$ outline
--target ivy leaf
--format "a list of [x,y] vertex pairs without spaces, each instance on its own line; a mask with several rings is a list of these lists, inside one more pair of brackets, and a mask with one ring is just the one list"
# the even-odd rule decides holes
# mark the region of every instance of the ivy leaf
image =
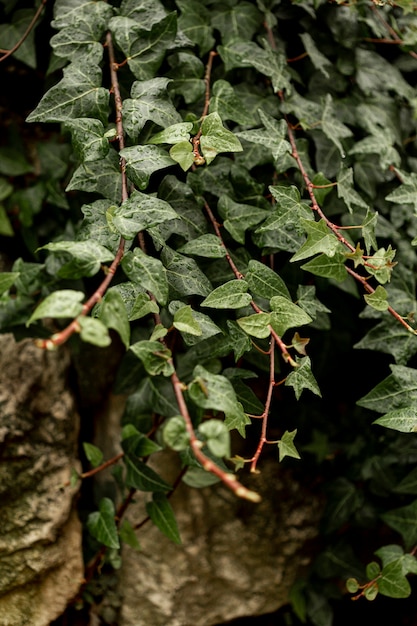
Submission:
[[173,488],[166,482],[153,470],[142,461],[133,455],[126,455],[123,457],[126,467],[126,477],[125,481],[127,486],[144,492],[167,493]]
[[368,208],[365,218],[362,224],[362,233],[364,240],[368,256],[371,249],[377,250],[378,247],[375,235],[375,230],[377,225],[378,217],[378,212],[373,212]]
[[26,33],[34,15],[34,9],[24,9],[22,10],[13,11],[11,23],[0,25],[0,39],[2,43],[2,48],[6,50],[12,50],[18,41],[22,44],[13,52],[13,56],[20,61],[32,68],[36,68],[36,57],[34,31],[30,30],[27,37]]
[[126,307],[123,299],[119,292],[115,290],[108,290],[105,295],[100,308],[99,317],[100,319],[106,327],[114,329],[119,335],[121,340],[127,349],[129,348],[130,338],[130,326]]
[[[200,312],[190,308],[193,320],[192,328],[196,331],[193,333],[179,329],[187,346],[194,345],[199,342],[222,332],[220,328],[214,323],[210,317]],[[169,303],[169,312],[174,315],[174,319],[180,309],[184,308],[183,302],[174,300]],[[197,326],[199,330],[197,335]],[[189,319],[186,313],[187,320]],[[190,322],[191,327],[191,319]]]
[[[271,78],[271,80],[274,92],[285,91],[291,95],[292,87],[290,80],[290,75],[285,54],[280,50],[272,50],[268,43],[264,42],[264,49],[253,42],[239,42],[229,47],[234,56],[241,64],[251,66],[263,74]],[[225,52],[223,45],[219,48],[219,52],[222,56]]]
[[247,293],[248,289],[248,283],[243,280],[231,280],[221,285],[215,289],[202,301],[201,306],[219,309],[236,309],[247,306],[251,302],[252,298],[250,294]]
[[229,7],[226,4],[215,10],[212,19],[212,24],[221,34],[223,43],[228,43],[238,41],[250,41],[262,22],[262,13],[253,4],[244,1]]
[[417,540],[417,499],[412,504],[389,511],[381,516],[385,523],[392,528],[400,533],[403,538],[407,550],[416,544]]
[[156,134],[151,137],[148,141],[148,143],[153,144],[176,144],[182,142],[188,142],[190,138],[190,133],[193,127],[193,122],[181,122],[169,126],[163,130]]
[[301,268],[312,273],[312,274],[328,278],[332,278],[341,283],[347,276],[345,265],[346,258],[344,254],[336,252],[331,258],[325,254],[322,254],[309,261],[305,264],[301,266]]
[[150,177],[154,172],[168,167],[176,163],[167,153],[164,149],[158,146],[150,145],[138,145],[126,148],[120,151],[120,155],[126,160],[126,171],[128,176],[132,181],[142,191],[148,187]]
[[281,439],[278,443],[279,457],[280,462],[287,456],[298,459],[300,459],[300,456],[293,442],[297,432],[296,428],[293,432],[285,431]]
[[106,326],[100,320],[89,317],[81,316],[77,318],[80,329],[80,336],[83,341],[87,342],[99,347],[107,347],[112,343]]
[[66,127],[70,130],[72,137],[72,141],[73,147],[79,161],[84,162],[99,160],[105,157],[109,151],[109,141],[105,134],[105,130],[103,124],[98,120],[87,118],[78,118],[78,119],[66,122]]
[[167,421],[163,427],[163,438],[165,443],[171,448],[176,451],[181,451],[186,449],[190,444],[190,438],[183,416],[173,416]]
[[210,281],[200,269],[194,259],[186,257],[166,246],[162,249],[161,259],[165,266],[169,285],[174,295],[176,294],[180,297],[190,295],[196,295],[207,296],[212,289]]
[[100,543],[112,549],[119,549],[120,545],[115,520],[115,511],[113,502],[108,498],[102,498],[99,505],[99,511],[94,512],[89,515],[87,521],[87,527],[91,535]]
[[320,302],[316,296],[316,289],[314,285],[299,285],[297,289],[297,304],[303,309],[314,319],[316,318],[318,313],[330,313],[330,309]]
[[163,448],[136,429],[136,427],[131,424],[126,424],[122,430],[122,450],[129,456],[133,456],[141,458],[149,456],[154,453],[159,451]]
[[275,296],[279,295],[291,299],[287,286],[278,274],[268,266],[256,260],[250,259],[248,266],[248,270],[245,275],[245,279],[248,284],[249,291],[268,300]]
[[200,59],[188,51],[183,51],[175,54],[169,57],[168,61],[172,69],[167,72],[167,75],[173,79],[171,86],[172,91],[176,94],[180,94],[183,97],[186,104],[190,104],[198,101],[205,94],[205,84],[203,79],[204,73],[204,65]]
[[359,406],[376,411],[380,413],[385,413],[399,409],[404,409],[417,404],[417,370],[401,365],[390,365],[392,373],[357,402]]
[[322,116],[322,129],[324,133],[337,147],[341,156],[344,157],[345,153],[343,146],[340,139],[346,138],[352,136],[352,132],[350,129],[337,119],[334,108],[332,96],[328,93],[324,101],[324,106]]
[[90,463],[93,468],[97,467],[102,463],[103,459],[103,454],[101,450],[96,446],[92,444],[87,442],[83,442],[83,449],[87,459]]
[[125,255],[122,261],[122,267],[127,276],[134,282],[154,295],[157,301],[161,304],[166,304],[168,297],[168,283],[166,271],[160,260],[147,255],[138,248],[136,248],[132,251],[128,251]]
[[255,123],[255,118],[245,107],[242,101],[235,92],[231,84],[224,80],[217,80],[213,85],[211,94],[209,110],[210,113],[218,113],[222,120],[231,120],[239,124],[247,125]]
[[290,328],[310,323],[312,319],[305,311],[285,297],[281,296],[274,296],[270,301],[272,311],[271,316],[271,324],[276,332],[281,336]]
[[225,423],[229,430],[236,428],[242,437],[245,437],[245,426],[251,422],[245,414],[241,404],[237,399],[235,392],[231,383],[225,376],[213,374],[199,364],[194,370],[194,378],[188,388],[189,397],[196,405],[202,408],[212,409],[224,412],[226,418]]
[[202,330],[200,325],[196,319],[194,318],[192,309],[190,305],[185,305],[177,310],[174,315],[174,319],[173,323],[174,327],[181,332],[184,332],[192,335],[201,336],[202,334]]
[[271,330],[270,326],[271,320],[271,315],[268,313],[258,313],[245,317],[240,318],[236,320],[240,328],[248,334],[256,337],[261,339],[269,337]]
[[10,289],[11,286],[13,285],[20,274],[20,272],[1,272],[0,275],[0,294],[2,294]]
[[[165,129],[174,125],[175,127],[188,127],[188,133],[191,129],[193,124],[187,123],[183,123],[180,115],[175,108],[169,96],[167,87],[171,80],[164,77],[155,77],[148,80],[140,81],[136,81],[132,84],[131,93],[131,99],[124,99],[122,112],[123,116],[123,126],[127,134],[135,141],[146,123],[150,120]],[[155,141],[156,134],[149,143],[171,143],[171,141]],[[183,128],[183,134],[186,132]]]
[[141,546],[134,529],[131,524],[127,519],[124,519],[120,527],[119,532],[119,536],[121,541],[130,547],[138,551],[141,551]]
[[45,298],[38,306],[32,314],[26,324],[28,326],[36,320],[49,317],[54,318],[76,318],[81,312],[83,307],[81,302],[84,298],[84,293],[79,291],[71,290],[57,290]]
[[390,244],[387,249],[381,248],[373,255],[368,257],[366,268],[367,272],[375,277],[380,283],[384,284],[390,281],[393,268],[396,263],[392,262],[395,256],[396,251],[392,249]]
[[224,220],[223,225],[224,227],[238,243],[245,243],[245,231],[256,225],[268,216],[269,212],[252,205],[244,204],[236,202],[226,194],[220,196],[218,203],[218,210],[221,216]]
[[370,294],[365,294],[364,298],[368,305],[375,309],[379,311],[383,311],[387,310],[389,305],[387,299],[388,295],[386,290],[380,285],[378,285],[374,292]]
[[239,152],[244,151],[237,136],[223,126],[222,121],[218,113],[214,112],[205,117],[201,126],[201,134],[200,143],[201,149],[207,164],[212,162],[218,153],[227,152]]
[[212,29],[210,25],[210,14],[208,9],[197,0],[177,0],[176,3],[181,12],[178,23],[180,29],[193,43],[199,46],[200,54],[203,55],[214,47],[214,39],[212,35]]
[[128,239],[132,239],[141,231],[149,228],[166,221],[175,219],[179,217],[172,207],[165,201],[146,194],[134,191],[131,196],[113,211],[112,218],[112,225],[122,236]]
[[187,171],[194,163],[195,157],[191,143],[187,140],[185,141],[181,141],[177,143],[170,149],[169,154],[172,159],[180,165],[183,171]]
[[411,592],[411,587],[403,571],[403,565],[400,559],[390,563],[384,567],[378,579],[378,589],[381,594],[393,598],[406,598],[410,596]]
[[66,188],[66,191],[78,190],[83,191],[97,193],[113,202],[117,204],[120,202],[121,194],[121,180],[119,159],[115,150],[111,149],[105,157],[95,161],[89,161],[80,165],[75,171],[69,183]]
[[307,240],[291,259],[291,262],[298,261],[309,257],[319,253],[324,253],[329,257],[333,257],[340,246],[340,243],[333,232],[330,231],[324,219],[317,222],[310,220],[302,219],[300,220],[307,233]]
[[416,407],[408,407],[392,411],[374,421],[373,423],[388,428],[402,432],[409,433],[417,431],[417,404]]
[[308,389],[316,395],[321,397],[321,393],[319,387],[311,369],[311,362],[310,357],[306,356],[302,358],[296,357],[296,362],[298,367],[294,368],[287,377],[285,381],[285,386],[290,386],[294,388],[296,399],[299,400],[303,389]]
[[314,41],[314,40],[308,32],[300,34],[300,38],[302,41],[305,49],[315,68],[321,72],[326,78],[330,77],[329,73],[326,68],[327,67],[333,64],[328,60],[326,56],[319,51]]
[[90,63],[81,63],[75,62],[63,69],[64,76],[62,80],[45,94],[36,108],[27,118],[26,122],[66,122],[71,119],[84,118],[95,118],[107,124],[109,97],[109,91],[101,86],[102,82],[102,74],[100,66]]
[[151,520],[160,531],[178,546],[182,544],[175,516],[168,498],[163,493],[154,493],[152,497],[152,501],[146,504],[146,510]]
[[226,256],[227,252],[225,248],[217,236],[212,234],[204,234],[187,243],[178,249],[179,252],[188,255],[200,256],[210,258],[222,258]]
[[271,150],[274,159],[276,163],[287,154],[291,153],[291,146],[286,138],[287,130],[284,119],[279,121],[266,113],[262,109],[258,109],[258,114],[264,127],[263,129],[242,131],[236,133],[238,137],[245,140],[262,146]]
[[72,260],[63,264],[57,272],[60,277],[65,278],[79,278],[85,276],[94,276],[100,269],[102,262],[113,261],[113,253],[103,246],[91,240],[87,241],[66,241],[52,242],[39,249],[45,249],[51,252],[71,256]]
[[135,299],[135,300],[129,314],[129,321],[133,321],[144,317],[149,314],[155,314],[159,313],[159,308],[155,301],[151,300],[150,296],[145,293],[139,293]]
[[396,189],[386,196],[387,201],[399,204],[405,204],[413,206],[414,209],[417,213],[417,174],[413,172],[409,173],[399,170],[398,171],[401,178],[402,182]]
[[204,436],[206,444],[213,455],[220,458],[225,457],[229,458],[231,453],[230,446],[230,433],[224,422],[217,419],[210,419],[201,423],[198,429],[199,433]]
[[373,328],[358,342],[353,347],[368,350],[374,350],[393,355],[397,363],[404,363],[417,352],[417,337],[408,331],[401,325],[390,319],[385,319]]
[[166,52],[174,43],[177,30],[177,21],[175,11],[154,23],[149,29],[143,26],[134,19],[122,16],[118,16],[111,19],[108,24],[117,44],[123,52],[127,60],[130,69],[137,80],[146,80],[154,77],[162,62]]
[[130,346],[130,349],[136,357],[138,357],[142,362],[147,372],[152,376],[156,376],[160,374],[167,376],[171,376],[174,371],[174,368],[172,362],[172,355],[171,351],[158,341],[153,340],[151,341],[143,340],[135,343]]
[[354,207],[368,209],[368,205],[354,189],[353,176],[353,172],[352,168],[348,168],[342,167],[337,176],[337,189],[338,197],[344,201],[350,213],[354,213]]

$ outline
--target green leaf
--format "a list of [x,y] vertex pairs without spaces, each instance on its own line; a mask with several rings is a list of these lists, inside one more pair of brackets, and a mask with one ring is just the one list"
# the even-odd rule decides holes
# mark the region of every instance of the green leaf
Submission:
[[[180,133],[181,139],[188,139],[187,135],[191,130],[192,124],[182,122],[181,117],[175,108],[168,94],[168,84],[172,81],[168,78],[162,77],[154,77],[149,80],[137,81],[132,84],[131,91],[131,99],[124,99],[122,112],[124,131],[135,141],[147,122],[151,121],[168,131],[168,136],[164,136],[165,131],[153,136],[149,143],[175,143],[180,140],[174,141],[166,140]],[[158,135],[164,135],[161,140]]]
[[69,183],[66,188],[66,191],[78,190],[93,193],[97,193],[116,204],[120,203],[121,195],[121,173],[119,159],[115,150],[111,149],[105,157],[96,161],[91,161],[81,164],[75,171]]
[[281,159],[291,152],[291,146],[286,138],[287,130],[286,124],[284,120],[277,120],[273,117],[259,108],[258,113],[264,128],[262,129],[242,131],[236,133],[238,137],[247,141],[260,145],[264,148],[270,148],[273,158],[276,164],[280,163]]
[[322,254],[309,261],[300,267],[303,269],[310,272],[315,275],[327,278],[332,278],[337,281],[341,282],[346,279],[347,275],[345,264],[346,258],[344,254],[336,252],[331,258],[325,254]]
[[28,326],[36,320],[49,317],[54,318],[76,318],[81,312],[83,307],[81,302],[84,298],[84,293],[79,291],[71,290],[57,290],[45,298],[38,306],[32,314],[26,324]]
[[13,10],[11,23],[0,25],[0,35],[1,47],[6,50],[10,50],[14,48],[19,41],[22,44],[13,52],[13,56],[20,61],[32,68],[36,68],[36,60],[35,37],[34,29],[26,33],[34,17],[34,9]]
[[407,550],[415,545],[417,541],[417,500],[416,500],[409,505],[392,510],[385,513],[381,516],[384,522],[389,526],[401,534]]
[[173,323],[174,327],[181,332],[184,332],[192,335],[201,336],[202,334],[202,330],[200,325],[194,317],[192,309],[190,305],[185,305],[177,310],[174,315],[174,319]]
[[235,279],[227,282],[213,290],[202,302],[201,306],[219,309],[236,309],[244,307],[250,303],[252,298],[250,294],[247,293],[248,289],[248,284],[246,281]]
[[121,541],[132,548],[138,551],[141,551],[141,546],[137,537],[135,531],[128,519],[124,519],[120,527],[119,532],[119,536]]
[[175,210],[165,201],[149,195],[134,191],[129,198],[113,211],[112,224],[122,236],[128,239],[134,238],[138,232],[149,228],[166,221],[175,219],[179,217]]
[[185,255],[200,256],[210,258],[222,258],[226,256],[227,252],[220,240],[215,234],[205,234],[188,242],[177,250]]
[[95,118],[107,124],[109,97],[109,91],[102,86],[102,72],[100,67],[93,63],[82,63],[74,62],[67,66],[63,71],[64,76],[60,82],[54,86],[45,94],[36,108],[27,118],[27,122],[66,122],[71,119],[84,118]]
[[[271,78],[272,85],[274,92],[285,91],[291,95],[292,87],[285,54],[280,50],[273,50],[266,41],[263,49],[254,42],[239,42],[229,47],[238,62],[244,65],[250,65],[263,74]],[[219,53],[223,55],[224,51],[223,46],[219,48]]]
[[283,296],[291,300],[290,294],[286,285],[279,275],[273,270],[265,264],[251,258],[248,265],[248,270],[245,275],[245,279],[248,284],[249,291],[252,293],[269,300],[270,299],[275,296]]
[[307,233],[307,240],[291,259],[291,262],[299,261],[319,253],[323,253],[332,258],[341,245],[334,233],[330,231],[324,219],[322,219],[318,222],[304,219],[300,220]]
[[125,481],[127,486],[138,490],[147,492],[168,493],[173,488],[167,483],[153,470],[142,461],[135,456],[130,456],[126,455],[123,457],[126,467],[126,477]]
[[138,145],[126,148],[120,151],[120,155],[125,159],[126,165],[126,171],[128,176],[132,181],[142,191],[148,187],[150,176],[156,171],[169,167],[176,163],[162,147],[151,145]]
[[111,19],[108,24],[118,45],[126,57],[130,69],[135,77],[140,81],[154,78],[163,60],[167,50],[171,47],[174,42],[177,30],[177,23],[176,14],[173,12],[158,20],[148,29],[144,23],[142,27],[141,21],[122,16],[118,16]]
[[352,131],[338,119],[333,102],[332,96],[328,93],[325,98],[322,116],[322,129],[324,133],[337,147],[341,156],[345,157],[345,151],[340,140],[352,136]]
[[77,320],[80,327],[80,336],[83,341],[90,343],[99,347],[107,347],[112,343],[106,326],[99,320],[91,317],[79,316]]
[[[188,313],[185,313],[186,322],[188,319],[195,332],[193,333],[179,329],[187,346],[194,345],[199,342],[222,332],[220,328],[212,321],[210,317],[198,311],[191,309],[192,319],[193,317],[193,324],[189,318]],[[174,300],[169,303],[169,309],[170,313],[176,316],[180,309],[184,309],[184,303],[179,301]],[[197,324],[199,331],[197,335]]]
[[417,372],[415,369],[406,367],[401,365],[389,365],[392,373],[357,402],[359,406],[382,413],[386,413],[394,410],[407,408],[411,405],[417,404]]
[[151,300],[150,295],[143,293],[139,293],[135,299],[135,300],[129,314],[129,321],[133,321],[137,319],[144,317],[149,314],[155,314],[159,313],[159,308],[155,301]]
[[377,419],[372,423],[402,432],[408,433],[417,432],[417,404],[416,407],[403,408],[391,411],[385,415]]
[[251,422],[243,411],[242,405],[238,401],[232,385],[228,379],[221,375],[213,374],[199,364],[194,370],[194,379],[190,384],[188,390],[190,398],[198,407],[212,409],[224,412],[226,417],[225,423],[229,430],[236,428],[243,438],[245,435],[245,426]]
[[146,503],[146,510],[153,523],[158,527],[160,531],[178,546],[182,543],[178,529],[177,522],[173,510],[167,497],[161,493],[154,493],[151,502]]
[[174,371],[174,368],[171,360],[172,354],[170,350],[164,347],[164,345],[158,341],[154,340],[151,341],[143,340],[130,345],[130,349],[134,355],[141,360],[146,370],[150,375],[155,376],[161,374],[165,376],[171,376]]
[[190,133],[193,128],[193,122],[182,122],[171,125],[158,133],[152,136],[148,143],[153,144],[177,144],[181,142],[189,142],[190,138]]
[[375,277],[380,283],[384,284],[390,281],[393,268],[396,263],[392,262],[396,252],[392,248],[390,244],[387,249],[381,248],[373,255],[368,257],[366,268],[367,272]]
[[189,447],[190,443],[190,438],[183,416],[173,416],[163,425],[163,438],[165,443],[174,450],[181,451]]
[[199,46],[200,54],[203,55],[213,47],[214,43],[214,39],[212,35],[212,29],[210,25],[210,14],[208,10],[202,3],[197,0],[177,0],[176,3],[181,12],[178,25],[182,32],[195,44]]
[[154,295],[158,302],[162,304],[166,304],[168,297],[168,283],[166,271],[160,260],[146,254],[139,248],[136,248],[132,251],[128,251],[125,255],[122,262],[123,270],[130,280],[139,285]]
[[99,511],[89,514],[87,521],[87,527],[91,535],[100,543],[112,549],[119,549],[120,545],[115,520],[115,511],[113,502],[108,498],[102,498],[99,507]]
[[19,272],[1,272],[0,275],[0,294],[2,294],[10,289],[11,286],[13,285],[20,274]]
[[403,567],[401,561],[398,561],[390,563],[384,567],[378,580],[378,586],[379,592],[383,595],[394,598],[406,598],[410,596],[411,592],[411,587],[403,572]]
[[271,316],[271,324],[278,335],[282,336],[288,329],[310,323],[312,319],[304,310],[283,296],[274,296],[270,301],[272,311]]
[[78,119],[66,122],[66,127],[71,131],[73,147],[78,159],[83,162],[99,160],[105,157],[109,151],[109,143],[108,139],[105,135],[105,130],[103,125],[98,119],[84,118],[76,118]]
[[331,61],[328,60],[318,49],[314,41],[314,40],[308,32],[300,34],[300,38],[311,61],[316,69],[320,71],[326,78],[330,77],[329,73],[326,68],[327,67],[332,65]]
[[206,116],[203,121],[201,128],[201,134],[200,143],[201,149],[207,164],[211,163],[219,153],[228,152],[239,152],[244,151],[237,136],[223,126],[222,121],[218,113],[214,112]]
[[[33,171],[33,167],[26,159],[24,155],[21,151],[8,145],[8,147],[0,147],[0,172],[7,176],[20,176],[29,173]],[[7,187],[3,193],[3,199],[9,195],[9,190]],[[7,196],[4,196],[5,192]],[[13,190],[13,186],[11,190]]]
[[297,432],[296,428],[293,432],[285,431],[281,439],[278,443],[279,457],[280,462],[287,456],[298,459],[300,459],[300,456],[293,442]]
[[82,205],[81,210],[84,217],[77,234],[77,241],[81,241],[92,240],[110,250],[116,255],[120,242],[120,236],[115,229],[111,230],[108,220],[108,214],[115,210],[115,206],[110,206],[110,200],[100,199],[88,204]]
[[230,432],[224,422],[216,419],[210,419],[200,424],[197,431],[204,436],[207,445],[212,454],[219,458],[224,457],[229,458],[231,453],[230,446]]
[[262,13],[251,3],[244,1],[235,4],[227,3],[223,5],[218,5],[211,20],[213,27],[220,31],[223,43],[239,41],[251,40],[253,36],[261,25],[263,17]]
[[162,249],[161,259],[165,266],[167,273],[168,282],[173,295],[181,298],[182,296],[195,295],[207,296],[212,289],[210,281],[200,269],[194,260],[178,253],[167,246]]
[[0,235],[10,237],[14,236],[14,231],[6,211],[5,207],[0,203]]
[[290,386],[294,388],[296,399],[299,400],[303,389],[308,389],[313,393],[321,397],[320,389],[314,376],[311,369],[311,362],[310,357],[306,356],[302,358],[296,357],[296,362],[298,366],[288,375],[285,381],[285,386]]
[[375,309],[379,311],[384,311],[388,309],[389,304],[387,300],[388,294],[386,290],[380,285],[378,285],[374,292],[370,294],[365,294],[364,298],[368,305]]
[[236,320],[239,326],[248,334],[254,336],[258,338],[266,338],[270,336],[271,330],[270,326],[271,320],[271,315],[268,313],[257,313],[246,317],[240,318]]
[[209,110],[210,113],[218,113],[222,120],[232,120],[239,124],[253,124],[255,120],[254,116],[248,111],[246,109],[242,101],[235,92],[231,84],[224,80],[217,80],[213,85],[211,94]]
[[114,257],[113,253],[100,244],[91,240],[86,241],[64,241],[54,242],[44,245],[41,249],[45,249],[51,252],[66,256],[70,256],[73,258],[68,262],[63,264],[58,271],[58,276],[65,278],[80,278],[84,276],[93,276],[100,270],[102,262],[112,261]]
[[100,308],[99,317],[100,319],[106,327],[114,329],[119,335],[121,340],[127,349],[129,348],[130,338],[130,326],[127,311],[122,297],[118,291],[110,290],[106,292]]
[[92,444],[87,442],[83,442],[83,448],[87,459],[94,468],[98,467],[102,463],[103,457],[103,453],[99,448]]
[[127,456],[134,458],[138,457],[139,458],[147,457],[154,453],[159,451],[162,449],[160,445],[150,439],[142,433],[137,430],[132,424],[127,424],[123,427],[122,434],[122,448]]
[[187,171],[194,163],[195,157],[191,143],[187,140],[174,144],[170,150],[169,154],[172,159],[180,165],[183,171]]
[[238,203],[233,200],[228,195],[224,194],[220,196],[218,203],[218,210],[221,216],[224,220],[223,224],[224,228],[228,231],[237,242],[245,244],[245,231],[256,225],[268,216],[269,212],[263,209],[247,204]]
[[375,235],[375,230],[377,225],[378,217],[378,212],[373,212],[368,208],[365,218],[362,224],[362,233],[364,240],[366,249],[368,254],[370,254],[371,247],[372,248],[377,251],[378,247]]
[[342,167],[337,176],[337,189],[338,197],[344,201],[350,213],[353,213],[356,207],[368,209],[368,205],[354,189],[353,178],[353,170],[350,168],[346,168]]
[[397,171],[401,178],[402,184],[389,194],[386,196],[386,200],[399,204],[405,204],[413,206],[415,211],[417,211],[417,174],[413,172],[409,173],[399,170]]

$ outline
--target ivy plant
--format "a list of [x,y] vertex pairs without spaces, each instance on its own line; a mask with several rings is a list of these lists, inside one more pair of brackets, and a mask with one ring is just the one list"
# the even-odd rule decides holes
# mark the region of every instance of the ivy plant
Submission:
[[[417,334],[415,282],[417,231],[417,144],[416,135],[417,7],[412,0],[346,2],[321,0],[121,0],[56,0],[47,7],[52,12],[49,67],[44,95],[26,118],[27,125],[58,129],[61,137],[37,146],[36,164],[22,149],[0,148],[0,233],[5,239],[20,236],[24,250],[0,276],[0,330],[33,337],[40,349],[52,350],[75,338],[105,349],[117,334],[124,350],[115,390],[129,394],[121,434],[122,453],[109,460],[91,443],[83,444],[91,468],[75,481],[115,464],[123,468],[117,475],[128,495],[118,511],[108,497],[88,516],[87,529],[102,546],[101,557],[119,550],[121,541],[138,544],[132,528],[121,520],[134,491],[144,492],[149,519],[177,544],[182,540],[169,499],[180,479],[195,489],[221,481],[236,495],[257,504],[261,497],[243,484],[246,471],[262,471],[262,458],[273,449],[277,460],[308,474],[310,463],[334,467],[327,475],[324,529],[328,542],[312,572],[311,581],[293,592],[294,611],[318,626],[332,624],[330,603],[317,612],[317,596],[326,596],[327,580],[348,579],[347,590],[356,596],[406,598],[412,591],[407,577],[417,572],[416,460],[417,402]],[[20,9],[20,3],[2,0],[1,57],[34,67],[35,27],[47,1]],[[375,546],[376,562],[358,564],[349,535],[374,524],[392,528],[392,542]],[[148,458],[165,446],[179,453],[183,470],[172,485],[147,465]],[[349,405],[338,417],[336,400],[328,383],[336,368]],[[334,541],[335,531],[346,525],[346,543]],[[231,442],[231,430],[243,441],[237,453]],[[323,421],[329,402],[334,424]]]

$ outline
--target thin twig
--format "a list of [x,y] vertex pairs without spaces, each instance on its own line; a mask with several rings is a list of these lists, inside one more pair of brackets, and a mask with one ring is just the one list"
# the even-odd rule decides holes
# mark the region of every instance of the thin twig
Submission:
[[1,49],[1,52],[5,52],[1,58],[0,56],[0,62],[4,61],[4,60],[17,51],[27,38],[34,27],[42,12],[48,0],[41,0],[41,3],[22,37],[12,48],[6,51]]
[[267,429],[273,390],[275,386],[275,340],[273,336],[271,338],[269,354],[270,358],[270,362],[269,383],[267,396],[262,416],[262,425],[261,434],[256,451],[251,460],[251,472],[256,472],[257,463],[262,452],[264,446],[267,442]]

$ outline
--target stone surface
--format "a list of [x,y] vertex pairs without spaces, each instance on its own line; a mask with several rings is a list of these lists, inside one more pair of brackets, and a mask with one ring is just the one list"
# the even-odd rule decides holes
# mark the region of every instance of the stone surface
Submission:
[[74,489],[68,486],[72,468],[78,468],[76,458],[78,431],[78,417],[73,398],[68,387],[69,357],[64,349],[54,352],[41,351],[29,339],[16,344],[11,335],[0,335],[0,626],[47,626],[63,612],[67,604],[78,591],[83,575],[80,522],[73,509]]
[[[199,490],[181,485],[171,500],[177,517],[183,544],[177,547],[167,539],[149,522],[137,533],[142,549],[139,553],[127,547],[124,551],[119,590],[123,598],[119,626],[211,626],[237,617],[258,615],[274,611],[288,603],[290,588],[309,563],[309,544],[318,536],[318,525],[322,507],[320,499],[307,491],[274,460],[265,460],[261,466],[262,473],[250,477],[250,486],[263,495],[261,504],[252,504],[238,499],[221,485]],[[138,502],[127,515],[133,524],[144,518],[144,502]],[[159,466],[167,468],[166,456]],[[170,472],[172,478],[176,470]]]

